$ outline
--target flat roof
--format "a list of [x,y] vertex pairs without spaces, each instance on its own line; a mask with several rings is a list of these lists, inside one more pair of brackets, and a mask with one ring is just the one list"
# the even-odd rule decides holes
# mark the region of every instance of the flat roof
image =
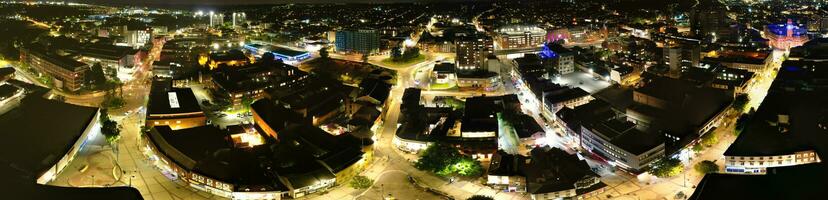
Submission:
[[161,114],[193,113],[199,112],[203,112],[191,88],[172,88],[166,91],[157,91],[161,89],[153,88],[153,92],[151,92],[147,108],[148,115]]
[[185,129],[173,130],[167,126],[155,126],[148,136],[159,149],[164,154],[185,169],[193,171],[214,179],[236,185],[246,185],[257,188],[263,188],[268,191],[283,190],[284,186],[278,184],[259,163],[259,159],[252,153],[234,147],[232,142],[229,138],[229,132],[212,126],[203,126]]
[[[527,192],[533,194],[540,194],[560,191],[564,190],[575,189],[575,183],[585,178],[590,177],[600,178],[589,166],[584,160],[580,160],[575,154],[570,154],[560,149],[547,146],[532,149],[530,153],[531,162],[526,166],[527,182]],[[598,182],[598,186],[603,183]]]
[[43,47],[35,46],[29,48],[25,48],[27,52],[31,55],[36,56],[48,62],[70,71],[74,71],[78,68],[89,66],[86,64],[78,61],[69,57],[57,55],[53,54],[55,53],[47,52]]
[[828,166],[824,162],[803,165],[768,169],[767,175],[749,175],[713,173],[705,175],[689,198],[689,200],[717,199],[823,199],[825,195],[825,185],[828,184]]
[[273,46],[271,50],[270,51],[275,54],[289,57],[293,57],[300,56],[304,54],[308,54],[310,52],[304,51],[295,50],[291,49],[277,46]]
[[[42,97],[46,92],[32,93],[23,98],[20,105],[0,116],[0,126],[3,130],[3,139],[0,143],[0,158],[6,163],[14,165],[16,169],[25,171],[24,173],[34,177],[38,177],[58,162],[73,146],[87,127],[95,118],[98,108],[73,105],[46,99]],[[49,123],[45,127],[43,123]]]
[[[724,153],[725,156],[766,156],[791,154],[798,151],[813,150],[823,150],[828,154],[828,145],[823,141],[828,141],[828,130],[819,128],[818,121],[828,115],[828,108],[825,104],[828,100],[828,95],[817,92],[804,93],[792,92],[779,92],[772,91],[764,100],[756,112],[747,123],[744,130],[740,134],[734,143],[730,145]],[[787,132],[782,132],[779,126],[775,126],[770,122],[777,122],[780,115],[789,115],[790,125],[786,126]]]
[[15,86],[7,84],[0,84],[0,101],[1,101],[14,95],[19,91],[21,90],[21,89]]

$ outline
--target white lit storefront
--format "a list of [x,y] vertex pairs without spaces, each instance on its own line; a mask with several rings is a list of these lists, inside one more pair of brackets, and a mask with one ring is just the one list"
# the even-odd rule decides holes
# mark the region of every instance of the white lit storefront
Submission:
[[417,153],[420,151],[425,149],[432,144],[431,142],[421,141],[402,139],[395,135],[395,136],[392,141],[393,145],[397,148],[405,152],[412,153]]
[[792,154],[765,156],[725,156],[725,173],[750,174],[765,174],[768,167],[782,167],[822,162],[821,160],[814,150],[797,152]]

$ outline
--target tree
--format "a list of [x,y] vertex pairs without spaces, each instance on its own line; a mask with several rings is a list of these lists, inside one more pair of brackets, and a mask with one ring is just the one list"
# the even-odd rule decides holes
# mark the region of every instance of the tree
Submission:
[[96,63],[91,66],[89,71],[85,76],[86,82],[90,85],[92,89],[99,89],[106,81],[106,76],[103,69],[102,65],[100,63]]
[[111,109],[115,109],[120,108],[126,105],[126,101],[122,98],[118,96],[116,96],[110,93],[107,93],[102,103],[101,102],[101,107]]
[[476,177],[481,175],[483,171],[482,166],[478,160],[474,159],[469,156],[461,154],[459,148],[441,143],[435,143],[427,148],[423,151],[419,160],[415,163],[415,167],[421,170],[432,172],[442,176],[449,176],[456,175],[470,177]]
[[655,176],[662,178],[671,177],[680,174],[683,170],[683,165],[680,160],[673,158],[662,158],[652,164],[648,172]]
[[488,196],[480,195],[474,195],[470,197],[465,200],[494,200],[494,198]]
[[714,173],[718,172],[719,171],[719,167],[718,166],[715,162],[709,160],[705,160],[698,163],[694,166],[694,169],[698,172],[703,174]]
[[351,179],[350,183],[349,183],[352,188],[359,189],[366,189],[372,186],[372,185],[374,181],[373,180],[361,175],[357,175]]
[[108,113],[108,109],[101,109],[99,119],[101,124],[101,128],[100,130],[102,135],[104,135],[107,141],[110,145],[114,145],[120,137],[120,132],[121,128],[118,123],[111,119]]
[[749,103],[749,98],[747,94],[740,94],[734,98],[734,103],[733,101],[734,108],[741,112],[746,108],[748,101]]
[[403,59],[406,61],[417,58],[420,54],[419,52],[419,48],[415,47],[409,47],[411,48],[406,48],[406,51],[404,52]]
[[330,57],[329,56],[328,47],[322,47],[319,51],[320,58],[326,59]]
[[369,59],[369,57],[368,53],[363,53],[361,59],[364,63],[367,63]]
[[403,56],[402,52],[401,47],[397,46],[392,48],[390,53],[390,57],[392,61],[397,61],[401,60]]
[[701,139],[700,143],[705,146],[708,147],[709,147],[717,143],[718,143],[718,136],[714,134],[716,133],[713,131],[710,132],[702,136]]

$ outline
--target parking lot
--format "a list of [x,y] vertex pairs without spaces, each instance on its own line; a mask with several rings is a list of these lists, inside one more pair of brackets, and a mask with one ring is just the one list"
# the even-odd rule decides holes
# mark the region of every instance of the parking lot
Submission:
[[596,79],[591,75],[587,72],[579,71],[576,70],[575,72],[561,76],[558,80],[558,78],[553,79],[553,82],[558,84],[570,86],[574,86],[579,87],[591,94],[598,92],[611,85],[610,82],[603,79]]

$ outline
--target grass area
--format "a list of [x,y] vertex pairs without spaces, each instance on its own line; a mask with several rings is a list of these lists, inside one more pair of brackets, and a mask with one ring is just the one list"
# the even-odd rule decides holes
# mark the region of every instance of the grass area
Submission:
[[394,68],[402,68],[406,67],[426,61],[426,60],[430,57],[424,54],[420,54],[420,55],[414,58],[406,60],[400,61],[392,61],[391,57],[381,60],[380,64],[381,63],[386,66]]
[[430,89],[435,90],[446,90],[456,88],[456,84],[450,83],[434,83],[430,84]]
[[356,84],[360,83],[362,79],[368,77],[374,71],[378,70],[380,76],[387,75],[392,77],[392,79],[387,81],[394,84],[396,77],[395,72],[391,70],[367,63],[335,59],[315,59],[298,65],[301,70],[317,74],[318,75],[340,81],[346,84]]

